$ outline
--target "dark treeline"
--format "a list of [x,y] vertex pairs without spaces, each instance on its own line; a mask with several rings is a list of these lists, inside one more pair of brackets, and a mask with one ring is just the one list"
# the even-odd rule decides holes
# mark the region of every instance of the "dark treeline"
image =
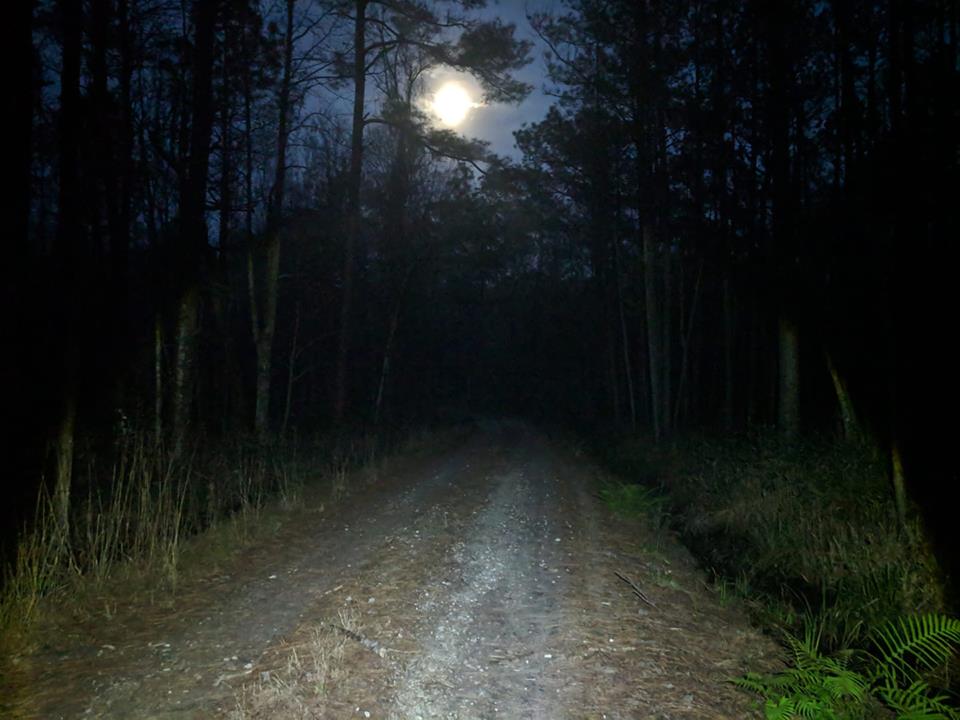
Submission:
[[[532,51],[505,23],[474,14],[476,4],[315,0],[37,0],[17,3],[7,17],[14,54],[9,163],[13,228],[7,271],[4,376],[14,398],[5,408],[16,421],[14,478],[31,498],[40,467],[67,492],[74,437],[130,420],[177,449],[191,438],[249,431],[264,440],[298,429],[395,426],[472,412],[512,412],[593,428],[617,424],[665,439],[682,429],[776,424],[788,438],[806,431],[869,433],[888,448],[901,448],[916,477],[956,482],[956,470],[946,464],[952,424],[940,422],[931,408],[952,409],[957,382],[949,353],[955,247],[959,235],[960,5],[954,0],[695,2],[575,1],[529,20],[547,50],[551,111],[517,133],[518,159],[494,159],[482,144],[433,127],[422,104],[433,68],[452,67],[476,76],[489,102],[522,100],[528,89],[513,76]],[[915,485],[921,497],[940,491],[930,482]]]

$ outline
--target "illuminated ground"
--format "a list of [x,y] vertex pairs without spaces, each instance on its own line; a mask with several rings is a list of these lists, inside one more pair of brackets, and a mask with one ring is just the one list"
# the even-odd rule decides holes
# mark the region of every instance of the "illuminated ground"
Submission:
[[[688,556],[668,533],[613,517],[593,495],[599,470],[524,426],[498,423],[436,451],[400,458],[355,480],[365,485],[340,506],[307,509],[231,567],[185,584],[173,604],[82,622],[21,661],[24,716],[48,717],[185,718],[227,715],[239,718],[750,718],[750,700],[724,680],[764,664],[777,653],[771,642],[750,627],[740,611],[722,606]],[[641,602],[617,572],[634,581],[656,607]]]

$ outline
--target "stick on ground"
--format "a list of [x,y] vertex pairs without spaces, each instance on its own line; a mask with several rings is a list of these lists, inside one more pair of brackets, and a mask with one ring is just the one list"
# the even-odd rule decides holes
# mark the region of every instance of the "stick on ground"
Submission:
[[619,572],[614,571],[617,577],[630,586],[637,597],[644,602],[654,608],[657,608],[656,604],[651,601],[639,588],[635,583]]

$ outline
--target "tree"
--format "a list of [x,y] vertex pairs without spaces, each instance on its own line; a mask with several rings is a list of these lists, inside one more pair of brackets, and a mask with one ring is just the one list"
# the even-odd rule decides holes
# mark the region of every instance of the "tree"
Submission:
[[177,315],[176,358],[173,394],[173,432],[175,452],[182,452],[189,422],[198,355],[201,284],[208,248],[207,226],[205,217],[211,137],[214,117],[212,90],[215,33],[219,0],[194,0],[190,11],[194,34],[191,87],[189,151],[183,175],[180,179],[179,234],[176,244],[176,267],[180,279]]
[[[294,18],[295,0],[286,0],[282,72],[276,102],[278,117],[274,176],[267,205],[267,223],[261,252],[265,259],[262,291],[258,293],[255,270],[253,249],[248,250],[248,277],[252,327],[257,359],[256,399],[254,429],[261,441],[266,439],[269,429],[269,414],[273,343],[275,331],[279,276],[281,223],[286,189],[287,157],[291,118],[291,93],[294,40]],[[263,302],[258,301],[259,294]]]
[[81,109],[80,83],[83,16],[80,0],[59,0],[56,7],[61,38],[60,105],[58,119],[59,152],[58,173],[58,210],[56,232],[57,279],[70,302],[60,309],[58,329],[61,333],[61,366],[59,376],[63,405],[56,437],[56,466],[54,504],[60,533],[66,542],[69,537],[69,507],[73,462],[73,451],[77,406],[77,365],[80,361],[78,349],[78,323],[87,320],[82,312],[78,312],[75,302],[84,302],[80,292],[79,280],[87,269],[85,261],[87,255],[81,226],[79,157],[80,153]]
[[[385,122],[385,118],[371,118],[366,115],[366,79],[384,59],[403,48],[413,46],[422,49],[432,65],[443,65],[475,75],[483,87],[485,101],[517,102],[529,89],[511,77],[510,73],[528,62],[529,43],[513,40],[513,25],[504,25],[499,20],[479,21],[466,14],[449,12],[443,17],[430,5],[414,0],[400,4],[366,0],[356,0],[341,9],[346,18],[353,12],[352,72],[351,77],[354,87],[349,175],[347,183],[340,323],[335,376],[334,422],[339,424],[343,419],[348,395],[348,363],[351,333],[355,255],[361,224],[360,192],[362,176],[365,127],[375,122]],[[461,2],[463,12],[483,5],[476,2]],[[453,29],[461,31],[455,43],[446,39]],[[368,40],[368,26],[377,28],[376,40]],[[408,126],[409,130],[423,141],[430,142],[425,135]],[[451,139],[443,134],[432,134],[433,141]]]

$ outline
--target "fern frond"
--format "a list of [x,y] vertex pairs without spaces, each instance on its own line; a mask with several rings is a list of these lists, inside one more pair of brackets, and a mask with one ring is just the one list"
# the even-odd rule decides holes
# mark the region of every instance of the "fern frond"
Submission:
[[865,700],[867,694],[868,684],[865,678],[857,672],[842,670],[824,678],[822,682],[823,686],[834,700],[851,699],[861,702]]
[[757,673],[747,673],[746,675],[729,680],[735,685],[741,689],[763,695],[767,695],[770,687],[767,681],[767,677]]
[[888,677],[892,671],[909,678],[917,678],[913,663],[928,669],[936,669],[948,661],[960,643],[960,620],[934,613],[924,615],[903,617],[884,624],[874,631],[874,639],[882,657],[882,665],[878,668],[881,677]]
[[931,694],[931,687],[923,680],[918,680],[905,688],[889,685],[878,688],[878,694],[882,697],[886,704],[897,712],[897,720],[960,720],[960,710],[947,704],[948,698],[943,693]]
[[792,699],[785,697],[781,697],[776,701],[769,699],[765,702],[764,711],[766,720],[792,720],[797,716],[796,705]]
[[811,720],[834,720],[837,716],[827,705],[818,698],[807,696],[803,696],[790,699],[794,702],[795,713],[798,717]]

